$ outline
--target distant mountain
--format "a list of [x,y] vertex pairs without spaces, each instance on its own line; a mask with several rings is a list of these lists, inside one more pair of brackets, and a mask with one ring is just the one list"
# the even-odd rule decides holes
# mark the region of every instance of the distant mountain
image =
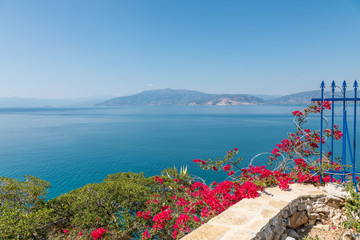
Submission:
[[208,94],[196,91],[186,90],[164,89],[160,90],[154,90],[144,91],[140,93],[128,96],[121,97],[115,98],[96,104],[98,106],[138,106],[161,105],[247,105],[264,104],[265,102],[264,100],[250,95],[244,94]]
[[[320,90],[316,90],[314,91],[307,91],[288,95],[273,99],[268,100],[267,99],[266,104],[277,105],[308,105],[311,103],[311,99],[314,98],[320,98],[321,96],[321,92]],[[355,97],[354,96],[354,91],[347,91],[346,93],[346,97],[351,98]],[[332,98],[331,91],[325,91],[324,93],[324,97],[327,98]],[[342,98],[342,94],[340,91],[336,91],[334,95],[336,99],[337,98]],[[341,102],[336,102],[336,104],[341,104]],[[348,104],[352,104],[352,102],[348,102]],[[357,96],[359,96],[359,92],[358,91]]]
[[257,94],[249,94],[252,96],[257,97],[266,101],[281,97],[281,95],[273,95]]
[[[269,95],[230,94],[209,94],[197,91],[187,90],[164,89],[160,90],[156,90],[144,91],[140,93],[128,96],[120,97],[109,99],[109,97],[101,96],[73,99],[47,99],[25,98],[0,98],[0,107],[13,107],[18,108],[25,107],[82,107],[103,106],[134,106],[169,105],[257,105],[261,104],[276,105],[307,105],[311,103],[311,98],[320,97],[320,90],[302,92],[283,96]],[[353,92],[349,91],[346,96],[349,97],[353,97]],[[336,97],[341,97],[341,92],[335,92]],[[326,92],[326,97],[331,97],[329,92]]]
[[7,108],[17,108],[40,107],[89,107],[94,106],[94,104],[98,103],[105,100],[109,98],[110,97],[92,97],[73,99],[47,99],[27,98],[9,97],[7,98],[0,98],[0,107]]
[[307,105],[311,103],[311,98],[320,97],[320,91],[318,90],[314,91],[307,91],[293,94],[287,95],[277,98],[266,101],[266,104],[281,105]]

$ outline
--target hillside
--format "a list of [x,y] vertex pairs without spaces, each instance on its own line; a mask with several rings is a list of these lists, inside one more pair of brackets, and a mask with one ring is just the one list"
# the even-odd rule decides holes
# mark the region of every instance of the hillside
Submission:
[[293,94],[287,95],[277,98],[266,101],[266,104],[283,105],[307,105],[311,103],[311,98],[320,97],[320,91],[318,90],[314,91],[307,91]]
[[161,105],[249,105],[264,104],[265,102],[264,100],[250,95],[244,94],[208,94],[196,91],[186,90],[164,89],[158,90],[144,91],[140,93],[128,96],[121,97],[110,99],[95,105],[100,106],[138,106]]
[[[209,94],[197,91],[188,90],[162,89],[160,90],[153,90],[145,91],[132,95],[108,99],[105,97],[93,97],[73,99],[46,99],[24,98],[0,98],[0,107],[81,107],[102,106],[146,106],[169,105],[239,105],[257,105],[261,104],[274,105],[307,105],[311,103],[311,98],[320,97],[320,91],[309,91],[286,95],[285,96],[273,95],[235,94]],[[353,97],[354,93],[349,91],[346,97]],[[336,91],[336,97],[341,97],[341,93]],[[330,93],[326,92],[326,97],[330,97]]]
[[0,108],[22,108],[45,107],[90,107],[99,102],[104,100],[109,97],[91,97],[71,99],[51,99],[31,98],[9,97],[8,98],[4,97],[5,98],[0,98]]

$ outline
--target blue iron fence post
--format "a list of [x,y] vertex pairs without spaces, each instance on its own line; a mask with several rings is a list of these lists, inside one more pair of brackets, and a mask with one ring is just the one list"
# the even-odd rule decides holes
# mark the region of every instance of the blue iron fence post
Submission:
[[354,121],[353,138],[353,156],[352,161],[353,159],[352,166],[353,182],[355,185],[356,191],[358,191],[357,186],[355,173],[356,161],[355,163],[356,145],[356,118],[357,98],[357,91],[358,85],[356,80],[355,79],[354,86]]
[[[346,164],[346,135],[347,131],[346,126],[346,100],[345,102],[346,94],[346,82],[344,79],[342,87],[343,91],[343,127],[343,131],[342,148],[342,166],[345,166]],[[345,180],[345,170],[343,167],[343,172],[342,179],[343,183]]]
[[[331,126],[332,131],[331,138],[331,165],[333,165],[334,147],[333,149],[334,139],[333,133],[334,131],[334,110],[335,106],[334,102],[335,92],[335,81],[332,81],[331,87],[332,93],[332,111]],[[333,177],[331,174],[331,182],[333,182]]]
[[[322,167],[322,159],[323,159],[322,155],[322,151],[323,143],[322,145],[323,137],[323,107],[324,91],[325,85],[324,81],[322,81],[321,86],[321,106],[321,112],[320,129],[320,163]],[[322,182],[323,175],[321,171],[320,182]]]

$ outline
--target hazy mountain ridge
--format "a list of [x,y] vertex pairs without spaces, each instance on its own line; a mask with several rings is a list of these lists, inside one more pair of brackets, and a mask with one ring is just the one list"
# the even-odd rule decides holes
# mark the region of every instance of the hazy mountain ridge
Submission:
[[311,99],[316,97],[320,97],[320,91],[318,90],[314,90],[316,91],[308,91],[292,94],[287,95],[277,98],[268,100],[267,103],[268,104],[281,105],[307,105],[311,103]]
[[[168,105],[258,105],[262,104],[273,105],[307,105],[311,103],[311,98],[320,97],[320,90],[300,92],[279,97],[278,95],[266,95],[244,94],[209,94],[197,91],[188,90],[162,89],[160,90],[150,90],[128,96],[113,98],[109,99],[109,97],[93,97],[73,99],[47,99],[25,98],[0,98],[0,107],[57,107],[82,107],[105,106],[145,106]],[[353,93],[349,91],[346,96],[349,97],[353,97]],[[341,97],[341,92],[335,92],[336,97]],[[331,97],[331,93],[326,92],[325,97]],[[259,97],[263,95],[265,99]]]
[[95,105],[99,106],[132,106],[155,105],[251,105],[264,104],[265,102],[264,100],[247,94],[209,94],[196,91],[188,90],[163,89],[161,90],[156,90],[144,91],[140,93],[128,96],[121,97],[110,99],[101,103]]
[[279,97],[278,95],[271,98],[271,95],[263,95],[267,100],[257,97],[262,95],[240,94],[209,94],[196,91],[188,90],[161,89],[163,90],[151,90],[132,95],[110,99],[104,102],[96,104],[98,106],[136,106],[159,105],[257,105],[261,104],[276,105],[309,105],[311,102],[311,98],[320,97],[320,90],[299,92],[300,93],[291,94]]
[[91,107],[100,102],[105,100],[110,97],[92,97],[73,99],[47,99],[29,98],[9,97],[4,98],[0,98],[0,107],[5,108],[20,108],[43,107]]
[[[313,91],[308,91],[292,94],[287,95],[277,98],[268,100],[265,104],[276,105],[307,105],[311,104],[311,99],[314,98],[320,98],[321,96],[321,92],[320,90],[317,90]],[[351,90],[346,92],[346,97],[349,98],[353,98],[354,96],[354,92],[355,91]],[[324,94],[324,98],[330,98],[333,96],[332,95],[331,91],[325,91]],[[342,98],[342,94],[339,90],[334,93],[334,98]],[[340,104],[342,102],[335,102],[336,104]],[[350,100],[349,104],[353,104]],[[359,96],[359,93],[356,95]]]

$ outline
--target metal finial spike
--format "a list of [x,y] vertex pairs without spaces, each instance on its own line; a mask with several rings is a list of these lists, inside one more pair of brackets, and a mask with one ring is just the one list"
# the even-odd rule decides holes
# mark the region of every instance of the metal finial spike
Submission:
[[333,96],[334,94],[336,85],[334,79],[331,84],[332,94]]
[[325,84],[323,80],[321,83],[321,88],[322,90],[325,86]]
[[346,83],[345,79],[343,82],[343,88],[345,89],[347,84]]
[[354,88],[356,89],[358,86],[357,80],[355,80],[354,83]]

